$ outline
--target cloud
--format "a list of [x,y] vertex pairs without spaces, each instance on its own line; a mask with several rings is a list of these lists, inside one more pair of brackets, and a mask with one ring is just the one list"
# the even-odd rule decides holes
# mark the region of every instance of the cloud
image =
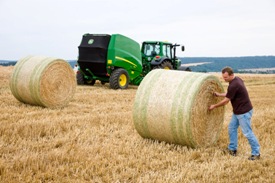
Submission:
[[2,0],[0,6],[0,20],[1,24],[0,35],[1,42],[0,47],[2,59],[17,59],[29,54],[39,54],[60,57],[66,59],[76,59],[78,54],[78,46],[84,33],[105,33],[109,34],[120,33],[132,38],[140,43],[144,40],[166,40],[172,42],[181,43],[185,45],[186,51],[180,54],[180,56],[230,56],[263,55],[275,55],[274,51],[275,37],[273,30],[275,30],[275,4],[273,0],[245,0],[241,1],[237,0],[211,0],[207,1],[199,0],[190,1],[184,0],[174,0],[168,2],[164,0],[155,1],[137,0],[130,1],[124,0],[110,1],[112,0],[60,0],[56,1],[50,0]]

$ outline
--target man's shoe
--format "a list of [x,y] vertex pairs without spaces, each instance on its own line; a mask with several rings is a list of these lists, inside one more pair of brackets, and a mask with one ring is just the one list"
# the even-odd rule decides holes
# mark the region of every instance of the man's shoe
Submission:
[[252,156],[247,159],[249,160],[253,160],[251,161],[255,160],[259,160],[260,158],[260,154],[258,155],[250,155]]
[[230,150],[228,149],[229,154],[233,156],[237,156],[237,150]]

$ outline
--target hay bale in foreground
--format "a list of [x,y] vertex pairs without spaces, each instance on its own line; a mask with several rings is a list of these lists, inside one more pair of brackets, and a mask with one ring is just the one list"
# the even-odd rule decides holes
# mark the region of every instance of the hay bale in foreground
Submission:
[[224,92],[223,88],[218,78],[209,74],[179,71],[170,71],[159,69],[150,72],[143,80],[138,88],[135,99],[133,109],[133,116],[135,128],[142,137],[146,138],[150,138],[162,141],[194,147],[210,146],[216,142],[223,125],[224,115],[224,107],[218,108],[210,112],[207,108],[212,104],[216,103],[222,99],[213,96],[213,91]]
[[53,108],[62,107],[66,106],[72,98],[75,92],[76,86],[76,82],[75,75],[70,65],[64,60],[50,57],[36,56],[27,56],[27,57],[20,59],[16,64],[12,73],[10,81],[10,88],[12,93],[16,99],[24,103],[41,106]]

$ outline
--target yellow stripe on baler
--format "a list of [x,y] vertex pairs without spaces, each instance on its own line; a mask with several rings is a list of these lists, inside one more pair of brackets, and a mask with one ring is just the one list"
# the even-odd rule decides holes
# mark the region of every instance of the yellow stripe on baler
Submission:
[[116,56],[115,58],[119,60],[124,61],[133,65],[136,67],[137,67],[137,65],[130,61],[126,59]]

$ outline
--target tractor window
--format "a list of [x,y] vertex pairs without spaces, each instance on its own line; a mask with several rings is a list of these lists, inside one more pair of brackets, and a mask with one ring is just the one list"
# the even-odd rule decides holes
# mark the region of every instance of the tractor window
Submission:
[[159,53],[160,55],[160,45],[156,44],[154,50],[158,56]]
[[165,45],[164,43],[163,48],[163,55],[169,57],[167,58],[172,58],[171,51],[172,50],[171,45]]
[[167,46],[165,45],[163,45],[163,55],[166,56],[167,56]]
[[146,44],[144,45],[144,49],[143,51],[146,56],[155,56],[159,54],[160,54],[160,45],[158,44]]

